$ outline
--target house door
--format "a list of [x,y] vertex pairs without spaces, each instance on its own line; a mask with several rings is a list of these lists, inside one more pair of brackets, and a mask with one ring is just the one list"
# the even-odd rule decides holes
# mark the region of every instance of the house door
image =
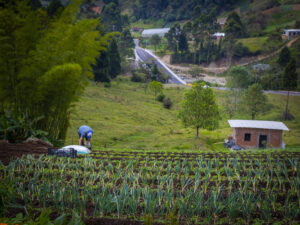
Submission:
[[260,135],[259,138],[259,148],[266,148],[267,142],[267,135]]

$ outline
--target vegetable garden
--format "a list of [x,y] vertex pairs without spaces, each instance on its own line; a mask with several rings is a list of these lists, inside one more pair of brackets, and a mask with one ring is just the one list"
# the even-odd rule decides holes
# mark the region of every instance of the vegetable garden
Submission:
[[11,161],[7,167],[1,165],[0,179],[12,184],[17,195],[24,204],[34,207],[46,208],[53,206],[60,213],[75,211],[83,217],[105,217],[121,219],[142,220],[151,225],[153,221],[169,224],[240,224],[267,223],[286,224],[300,224],[300,181],[299,160],[300,152],[282,151],[260,152],[256,151],[234,152],[181,152],[123,151],[96,151],[89,157],[82,157],[78,159],[49,157],[43,156],[36,158],[30,155]]

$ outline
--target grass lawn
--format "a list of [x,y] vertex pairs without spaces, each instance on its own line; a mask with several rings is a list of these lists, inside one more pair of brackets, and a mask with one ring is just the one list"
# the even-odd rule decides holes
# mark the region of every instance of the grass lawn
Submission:
[[[201,130],[200,135],[200,139],[195,140],[195,129],[191,128],[185,128],[177,118],[179,103],[182,98],[186,87],[179,87],[165,88],[164,94],[172,99],[173,105],[171,110],[165,109],[160,102],[154,100],[154,95],[145,89],[145,84],[129,82],[127,78],[121,77],[114,81],[113,80],[111,88],[104,88],[102,84],[90,82],[80,100],[76,105],[71,115],[71,124],[67,134],[66,144],[77,144],[78,140],[77,129],[84,124],[91,126],[95,132],[92,141],[94,149],[101,149],[105,147],[117,149],[164,150],[183,150],[190,149],[219,150],[223,149],[222,142],[232,131],[227,122],[228,118],[223,112],[219,129],[212,131]],[[284,142],[290,146],[300,146],[300,117],[299,113],[300,107],[300,97],[296,97],[290,96],[290,111],[297,118],[293,121],[285,123],[290,128],[290,132],[284,132]],[[266,113],[256,119],[275,120],[280,120],[280,113],[284,110],[285,100],[285,96],[275,95],[268,95],[270,106],[270,110]],[[224,91],[216,91],[217,100],[220,105],[224,102]],[[250,115],[242,115],[236,115],[235,119],[251,119]]]
[[139,20],[133,23],[131,23],[131,28],[136,27],[147,29],[159,28],[163,28],[165,24],[165,21],[163,19],[157,20],[152,20],[149,19],[145,20]]
[[251,38],[247,38],[239,39],[239,43],[240,42],[246,47],[253,53],[257,52],[258,51],[263,51],[265,43],[266,43],[267,37],[253,37]]

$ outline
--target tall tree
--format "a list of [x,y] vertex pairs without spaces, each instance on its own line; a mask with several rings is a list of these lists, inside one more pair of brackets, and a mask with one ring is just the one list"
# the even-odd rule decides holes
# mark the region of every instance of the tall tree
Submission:
[[11,111],[17,115],[25,115],[32,120],[37,117],[44,116],[42,120],[37,124],[37,128],[48,132],[53,140],[64,139],[69,123],[70,110],[73,104],[83,90],[88,77],[93,77],[91,65],[95,63],[100,51],[105,49],[106,43],[106,39],[95,29],[99,24],[99,20],[84,19],[77,22],[77,17],[81,1],[74,0],[63,10],[61,15],[53,19],[46,28],[44,23],[45,13],[41,10],[32,11],[30,6],[25,2],[21,0],[17,0],[19,4],[11,4],[4,8],[0,8],[0,37],[1,41],[0,50],[0,100],[3,104],[6,111]]
[[231,12],[227,18],[226,22],[224,26],[224,30],[226,34],[226,37],[233,38],[240,38],[244,36],[245,34],[245,30],[243,25],[240,19],[240,17],[236,12]]
[[51,1],[47,8],[48,15],[52,16],[56,13],[60,11],[58,10],[62,10],[64,8],[60,0],[51,0]]
[[121,34],[119,41],[119,48],[120,54],[122,59],[125,59],[127,57],[134,57],[134,50],[133,50],[135,46],[134,43],[130,30],[127,28],[126,30],[125,28]]
[[169,32],[165,34],[165,36],[168,42],[168,47],[176,54],[178,51],[178,45],[181,33],[182,33],[182,31],[179,23],[175,23],[170,29]]
[[104,6],[102,10],[101,16],[102,22],[104,25],[106,31],[108,32],[117,31],[121,32],[122,30],[122,22],[121,11],[119,6],[113,2],[108,3],[110,4]]
[[266,108],[267,98],[264,93],[261,85],[256,83],[250,86],[249,86],[243,98],[243,102],[245,106],[246,111],[250,114],[253,121],[257,115],[265,111]]
[[109,73],[111,77],[111,78],[115,78],[119,73],[120,75],[121,69],[121,60],[119,52],[117,43],[115,39],[112,39],[112,40],[109,47],[108,51],[109,57]]
[[158,34],[154,34],[150,39],[150,44],[154,45],[155,49],[155,52],[157,47],[161,42],[161,39]]
[[189,50],[188,45],[187,39],[186,37],[186,33],[183,31],[182,31],[179,37],[178,48],[178,50],[182,53],[184,53],[188,51]]
[[181,108],[178,115],[180,119],[181,119],[185,126],[191,126],[196,128],[196,138],[200,137],[199,136],[199,128],[207,129],[212,130],[217,128],[220,117],[219,111],[218,107],[216,103],[216,99],[212,88],[208,88],[203,85],[205,84],[194,84],[192,88],[185,93],[183,101],[181,103]]
[[233,94],[234,98],[234,112],[236,111],[237,107],[238,99],[239,101],[240,92],[244,89],[249,88],[247,87],[251,84],[251,80],[249,72],[245,67],[239,66],[233,66],[226,72],[227,76],[226,77],[227,85],[231,90]]
[[290,62],[291,56],[290,51],[286,46],[281,50],[278,61],[276,62],[278,62],[280,66],[284,67]]
[[292,59],[288,64],[285,69],[283,79],[283,86],[288,92],[286,104],[285,114],[284,119],[287,120],[288,118],[288,111],[289,97],[290,91],[296,88],[297,86],[297,82],[298,76],[296,72],[296,63],[295,59]]
[[106,51],[102,50],[100,56],[97,58],[96,63],[93,67],[94,76],[94,80],[96,81],[103,82],[110,82],[111,77],[109,72],[110,66],[109,54],[108,51]]

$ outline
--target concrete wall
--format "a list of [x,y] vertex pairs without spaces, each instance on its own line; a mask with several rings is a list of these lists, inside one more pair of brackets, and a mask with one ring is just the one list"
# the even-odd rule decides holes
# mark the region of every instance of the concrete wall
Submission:
[[[262,135],[267,135],[267,145],[273,147],[279,148],[281,147],[282,139],[282,131],[280,130],[257,129],[249,128],[233,128],[233,137],[235,141],[236,144],[243,147],[252,148],[258,148],[259,146],[259,136]],[[251,135],[251,140],[249,141],[244,141],[245,133],[250,133]]]

